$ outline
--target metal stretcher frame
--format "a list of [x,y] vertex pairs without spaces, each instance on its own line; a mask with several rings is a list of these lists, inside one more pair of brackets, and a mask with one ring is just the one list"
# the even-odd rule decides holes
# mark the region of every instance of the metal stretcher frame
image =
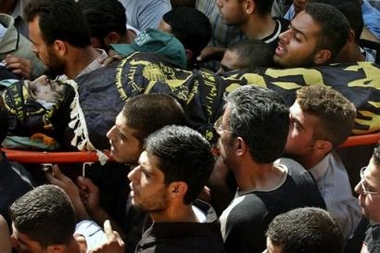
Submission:
[[[15,161],[21,163],[31,163],[35,164],[44,163],[76,163],[95,162],[99,161],[96,152],[58,152],[36,151],[30,151],[10,149],[2,148],[2,151],[4,151],[10,161]],[[380,139],[380,133],[374,133],[372,134],[361,135],[355,136],[351,136],[340,146],[341,148],[357,146],[370,145],[379,143]],[[109,152],[104,152],[108,155],[109,155]]]
[[[99,159],[96,152],[82,152],[78,151],[78,152],[73,151],[65,152],[41,151],[31,151],[2,148],[2,151],[6,152],[7,158],[11,161],[22,163],[31,163],[35,164],[44,163],[78,163],[93,162],[97,162]],[[110,152],[105,152],[107,156]]]

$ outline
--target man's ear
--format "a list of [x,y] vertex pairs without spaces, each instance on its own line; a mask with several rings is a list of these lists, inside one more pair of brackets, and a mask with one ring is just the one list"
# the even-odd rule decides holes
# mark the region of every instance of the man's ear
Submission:
[[314,151],[322,156],[324,156],[332,150],[333,146],[331,142],[330,141],[322,140],[316,140],[314,144]]
[[322,65],[329,61],[331,57],[331,51],[327,49],[320,49],[314,56],[314,64],[317,65]]
[[105,45],[114,44],[118,44],[120,43],[120,39],[121,37],[118,33],[114,32],[109,32],[104,39],[104,43]]
[[61,40],[55,40],[53,44],[53,48],[57,55],[62,56],[64,56],[66,53],[68,48],[67,47],[66,42],[65,42]]
[[251,0],[246,0],[245,7],[247,15],[248,14],[250,14],[254,12],[255,10],[256,5],[254,4],[256,4],[255,1]]
[[172,182],[169,187],[169,192],[171,196],[176,198],[178,197],[182,197],[186,194],[188,187],[186,183],[182,181],[174,181],[176,182]]
[[350,30],[348,38],[348,42],[353,43],[354,43],[355,39],[355,31],[351,29]]
[[244,140],[242,139],[244,138],[238,137],[234,140],[236,141],[235,146],[236,144],[236,155],[240,156],[244,154],[246,152],[248,152],[248,147]]
[[186,56],[187,60],[188,60],[192,59],[193,55],[193,52],[191,50],[187,49],[185,49]]
[[66,246],[62,244],[55,244],[47,246],[47,248],[46,252],[49,253],[62,253],[66,250]]

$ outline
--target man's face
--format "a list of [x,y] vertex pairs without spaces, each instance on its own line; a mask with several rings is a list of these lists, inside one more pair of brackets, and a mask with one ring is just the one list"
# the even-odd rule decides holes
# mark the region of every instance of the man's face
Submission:
[[115,125],[108,131],[107,136],[109,140],[111,146],[110,151],[111,149],[111,155],[116,162],[123,163],[130,165],[136,165],[140,154],[142,150],[141,143],[135,136],[135,131],[127,126],[127,121],[121,112],[116,118]]
[[314,130],[316,126],[317,122],[317,118],[313,115],[303,112],[297,101],[289,108],[290,114],[289,131],[285,148],[284,153],[288,156],[293,158],[302,164],[302,160],[307,159],[308,156],[313,153],[314,145],[315,141],[313,135],[314,137]]
[[230,118],[230,109],[227,105],[227,107],[221,119],[215,128],[216,131],[219,136],[217,144],[217,148],[219,149],[219,158],[221,158],[223,162],[226,166],[230,168],[234,168],[234,157],[235,152],[234,143],[235,137],[233,136],[232,135],[230,127],[228,123],[228,119]]
[[279,35],[279,39],[278,46],[275,51],[275,54],[273,58],[274,62],[279,65],[285,67],[304,67],[311,66],[315,65],[315,58],[317,51],[317,44],[320,31],[320,28],[310,15],[303,11],[302,11],[292,20],[289,29]]
[[[380,212],[379,214],[380,206],[380,195],[375,193],[380,193],[380,175],[379,170],[374,162],[372,157],[366,169],[364,169],[361,180],[355,187],[355,191],[358,195],[359,202],[362,208],[362,214],[370,220],[376,223],[380,223]],[[365,193],[363,187],[366,189],[367,193]],[[367,192],[372,192],[372,194]]]
[[29,95],[36,100],[38,99],[54,103],[64,94],[65,90],[65,86],[54,80],[51,80],[48,76],[44,75],[41,75],[41,76],[32,81],[26,80],[24,82],[24,86],[28,88]]
[[29,24],[29,37],[33,45],[32,50],[43,63],[51,70],[58,74],[64,74],[65,63],[57,54],[54,49],[54,45],[47,45],[42,37],[42,33],[39,26],[39,18],[37,15]]
[[224,72],[238,69],[242,68],[241,64],[239,60],[239,56],[237,52],[236,51],[227,49],[224,54],[223,57],[223,58],[220,63],[220,67],[217,73],[218,74],[220,74]]
[[270,238],[267,237],[266,242],[266,250],[262,253],[282,253],[282,249],[281,246],[274,245],[270,239]]
[[13,224],[12,225],[12,230],[13,232],[11,236],[11,241],[12,245],[17,252],[22,253],[40,253],[47,252],[47,248],[42,248],[40,244],[38,242],[31,239],[25,234],[22,233],[17,230]]
[[168,186],[165,185],[164,180],[164,175],[157,165],[158,163],[157,158],[146,151],[143,151],[139,159],[139,165],[129,172],[128,177],[131,181],[130,186],[131,190],[130,192],[130,196],[132,200],[132,205],[138,209],[150,213],[158,213],[163,211],[167,209],[169,204],[168,191]]
[[219,6],[220,13],[222,17],[224,22],[228,25],[235,25],[233,26],[239,25],[244,22],[246,15],[245,11],[244,10],[244,4],[246,0],[239,2],[239,0],[218,0],[216,1],[218,8]]
[[159,30],[172,34],[172,27],[162,19],[160,22],[158,29]]

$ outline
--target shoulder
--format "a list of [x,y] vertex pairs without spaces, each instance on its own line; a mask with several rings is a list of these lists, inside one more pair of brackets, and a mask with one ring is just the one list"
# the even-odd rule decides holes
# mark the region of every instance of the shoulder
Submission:
[[294,160],[289,158],[280,158],[275,161],[275,164],[278,164],[283,166],[287,168],[287,171],[289,175],[294,175],[303,174],[308,171],[300,164]]
[[231,203],[223,212],[220,217],[221,223],[238,224],[246,225],[251,224],[249,225],[260,223],[265,216],[268,211],[266,205],[262,199],[258,195],[254,193],[249,193],[242,196],[236,197]]
[[286,158],[281,158],[276,161],[276,163],[287,167],[288,171],[288,177],[284,185],[283,191],[288,195],[295,194],[293,198],[294,203],[299,203],[296,205],[303,206],[316,206],[320,207],[325,208],[325,204],[318,189],[317,185],[312,175],[307,170],[294,160]]

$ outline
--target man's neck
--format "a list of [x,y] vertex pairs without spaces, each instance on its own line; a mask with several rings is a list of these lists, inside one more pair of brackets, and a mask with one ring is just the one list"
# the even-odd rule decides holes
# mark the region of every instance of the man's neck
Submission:
[[163,212],[155,213],[150,213],[151,218],[153,222],[198,222],[198,220],[192,208],[192,207],[191,203],[190,205],[181,204],[179,205],[173,205],[164,211]]
[[335,59],[334,61],[340,63],[351,63],[361,61],[365,61],[365,57],[360,50],[358,44],[352,42],[344,47],[340,53]]
[[275,188],[280,185],[283,180],[285,173],[284,171],[277,167],[272,163],[256,163],[252,161],[245,166],[241,166],[241,168],[237,170],[233,170],[234,175],[240,192],[243,192],[255,190],[269,190]]
[[272,34],[276,27],[276,22],[269,14],[265,16],[256,16],[258,15],[253,16],[245,23],[240,26],[240,28],[244,34],[248,39],[256,39],[260,40]]
[[308,170],[315,166],[316,165],[324,159],[324,158],[327,154],[325,156],[321,156],[313,155],[306,157],[303,158],[305,159],[295,159],[297,162],[301,164],[304,168]]

